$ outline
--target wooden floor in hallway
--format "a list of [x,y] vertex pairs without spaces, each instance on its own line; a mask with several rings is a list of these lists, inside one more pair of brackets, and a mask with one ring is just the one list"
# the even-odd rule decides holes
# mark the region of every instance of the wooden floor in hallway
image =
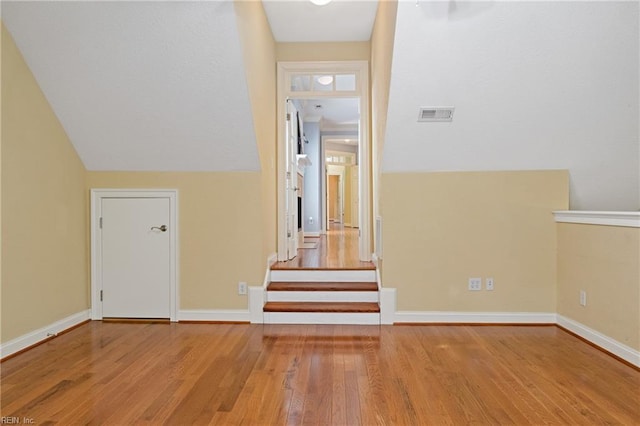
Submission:
[[359,232],[358,228],[353,228],[345,227],[341,224],[332,222],[329,229],[326,234],[312,239],[318,242],[317,247],[312,249],[299,249],[295,258],[285,262],[277,262],[272,265],[272,270],[302,269],[313,270],[352,269],[375,269],[373,262],[363,262],[359,260],[358,246]]
[[554,326],[393,326],[106,323],[95,320],[1,363],[1,416],[31,419],[33,424],[92,425],[385,425],[616,424],[631,425],[640,423],[640,373]]

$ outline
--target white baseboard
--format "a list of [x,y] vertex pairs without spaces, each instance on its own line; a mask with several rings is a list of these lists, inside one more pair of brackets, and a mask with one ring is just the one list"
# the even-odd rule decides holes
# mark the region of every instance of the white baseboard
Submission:
[[617,341],[578,322],[558,314],[557,317],[557,324],[596,345],[624,360],[640,368],[640,352]]
[[550,313],[507,312],[457,312],[435,311],[396,311],[393,323],[471,323],[484,324],[495,323],[518,324],[556,324],[556,313]]
[[91,310],[87,309],[67,317],[14,339],[0,345],[0,358],[4,358],[38,343],[49,338],[53,335],[56,335],[83,322],[91,319]]
[[202,321],[204,322],[209,321],[232,322],[250,322],[250,310],[241,310],[221,309],[219,310],[180,310],[178,313],[178,321]]

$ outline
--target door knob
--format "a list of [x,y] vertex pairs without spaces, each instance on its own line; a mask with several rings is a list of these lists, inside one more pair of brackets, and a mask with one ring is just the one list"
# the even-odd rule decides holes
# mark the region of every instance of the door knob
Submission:
[[151,227],[151,231],[152,230],[156,229],[161,231],[162,232],[166,232],[167,230],[167,226],[165,225],[161,225],[163,226],[157,227],[155,226]]

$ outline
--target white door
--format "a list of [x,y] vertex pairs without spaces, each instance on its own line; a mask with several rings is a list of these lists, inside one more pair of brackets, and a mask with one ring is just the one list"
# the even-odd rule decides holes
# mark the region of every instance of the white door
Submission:
[[298,228],[297,171],[297,163],[298,125],[297,110],[292,101],[288,99],[287,104],[287,142],[286,195],[286,218],[287,240],[287,258],[292,259],[297,255],[298,245]]
[[351,221],[352,227],[357,228],[359,227],[359,174],[358,176],[359,171],[358,166],[352,166],[351,169]]
[[170,235],[173,231],[170,227],[170,198],[103,198],[101,202],[102,308],[102,317],[141,318],[171,318],[171,266]]

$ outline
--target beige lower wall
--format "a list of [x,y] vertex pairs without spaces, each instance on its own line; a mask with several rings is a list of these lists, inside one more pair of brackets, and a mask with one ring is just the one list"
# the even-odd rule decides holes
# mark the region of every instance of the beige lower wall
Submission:
[[[568,173],[564,171],[516,171],[512,172],[478,172],[382,173],[383,252],[384,268],[382,276],[383,286],[397,288],[397,311],[547,312],[556,312],[556,226],[551,212],[568,208]],[[469,277],[494,277],[496,290],[473,292],[467,290]]]
[[237,285],[240,280],[252,285],[262,285],[266,264],[262,252],[262,227],[261,174],[257,172],[88,172],[87,189],[110,188],[115,189],[138,188],[178,189],[180,309],[247,309],[247,296],[237,295]]
[[89,308],[89,294],[87,261],[88,255],[85,209],[87,198],[85,187],[86,170],[10,36],[3,25],[2,30],[2,96],[1,171],[2,222],[1,341],[6,342]]
[[277,61],[339,61],[370,60],[370,44],[367,40],[366,42],[284,42],[276,43],[276,57]]
[[[608,336],[636,350],[640,350],[640,229],[623,227],[594,225],[558,223],[557,227],[558,239],[558,282],[557,291],[558,313]],[[581,289],[587,292],[587,306],[580,306],[579,299]]]

